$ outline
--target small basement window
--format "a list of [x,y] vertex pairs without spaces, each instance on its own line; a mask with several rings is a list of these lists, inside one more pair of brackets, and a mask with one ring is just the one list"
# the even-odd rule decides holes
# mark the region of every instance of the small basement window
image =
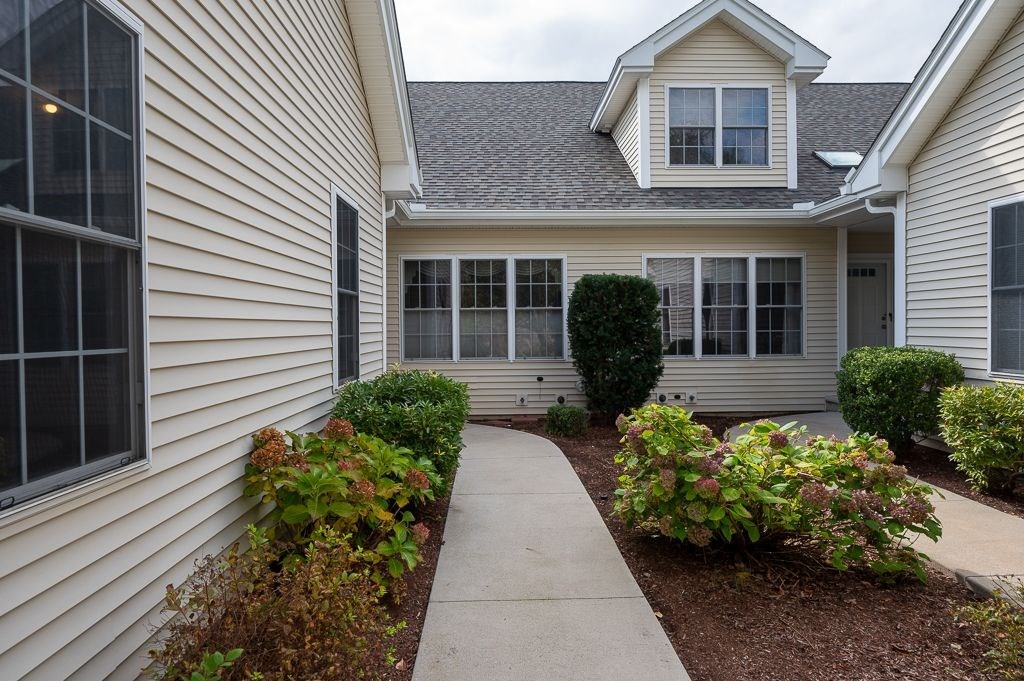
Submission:
[[863,155],[856,152],[848,151],[815,151],[814,155],[825,163],[831,168],[854,168],[860,165],[863,160]]

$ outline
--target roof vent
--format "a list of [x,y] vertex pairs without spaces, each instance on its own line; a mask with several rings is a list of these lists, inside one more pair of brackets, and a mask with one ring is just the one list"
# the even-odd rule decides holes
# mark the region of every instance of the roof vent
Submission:
[[853,168],[858,166],[863,160],[863,156],[859,153],[848,151],[815,151],[814,155],[825,163],[831,168]]

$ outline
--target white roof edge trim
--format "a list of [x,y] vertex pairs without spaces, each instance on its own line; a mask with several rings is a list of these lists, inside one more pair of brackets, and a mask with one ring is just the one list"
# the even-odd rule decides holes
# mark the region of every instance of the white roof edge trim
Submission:
[[[902,99],[864,156],[864,161],[848,175],[843,192],[861,193],[867,189],[900,191],[907,171],[905,166],[895,168],[890,166],[891,155],[915,128],[921,116],[943,85],[949,86],[947,77],[986,21],[995,16],[993,12],[1002,9],[1016,17],[1024,7],[1022,0],[965,0],[927,58]],[[989,55],[987,50],[976,64],[968,64],[964,70],[970,74],[968,84]],[[952,96],[951,107],[962,92],[960,87]],[[1009,25],[1003,25],[996,40],[1002,37]]]
[[548,226],[588,226],[631,224],[641,225],[660,224],[680,224],[762,223],[766,221],[787,224],[809,222],[811,210],[790,208],[778,209],[653,209],[563,210],[515,210],[429,209],[420,204],[400,200],[396,205],[396,217],[401,226],[453,226],[460,225],[485,226],[525,225]]
[[787,63],[787,78],[809,83],[824,70],[830,57],[824,52],[748,0],[703,0],[618,57],[604,93],[591,122],[591,130],[609,129],[622,111],[610,109],[610,105],[619,86],[624,68],[651,71],[658,56],[710,22],[725,16],[728,23],[739,23],[748,30],[743,33],[754,42]]
[[394,0],[379,0],[385,31],[388,53],[394,84],[396,103],[400,118],[408,165],[409,190],[415,197],[422,196],[422,173],[419,163],[415,134],[408,91],[404,60],[397,17]]

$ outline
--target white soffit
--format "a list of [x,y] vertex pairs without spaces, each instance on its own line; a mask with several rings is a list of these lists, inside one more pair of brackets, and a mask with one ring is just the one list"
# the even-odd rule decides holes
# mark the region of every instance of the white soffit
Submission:
[[813,81],[825,68],[829,59],[828,55],[747,0],[704,0],[617,58],[603,96],[591,122],[591,130],[606,131],[611,129],[634,90],[637,80],[652,72],[656,58],[711,22],[718,19],[760,47],[787,66],[787,77],[801,85]]
[[396,15],[393,0],[344,0],[352,33],[378,154],[383,167],[383,190],[391,198],[412,198],[420,195],[420,174]]
[[864,161],[849,178],[843,190],[846,194],[872,191],[905,191],[907,167],[913,161],[1012,25],[1024,9],[1024,0],[966,0],[960,8],[916,76],[907,92],[867,153]]

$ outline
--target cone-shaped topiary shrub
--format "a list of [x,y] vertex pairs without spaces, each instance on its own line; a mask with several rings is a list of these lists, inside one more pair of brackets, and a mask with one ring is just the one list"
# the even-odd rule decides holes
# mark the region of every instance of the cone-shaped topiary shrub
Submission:
[[590,410],[609,418],[643,405],[663,374],[661,333],[658,307],[659,297],[655,285],[643,277],[602,274],[583,276],[576,284],[569,301],[568,318],[568,331],[574,367],[582,379]]

